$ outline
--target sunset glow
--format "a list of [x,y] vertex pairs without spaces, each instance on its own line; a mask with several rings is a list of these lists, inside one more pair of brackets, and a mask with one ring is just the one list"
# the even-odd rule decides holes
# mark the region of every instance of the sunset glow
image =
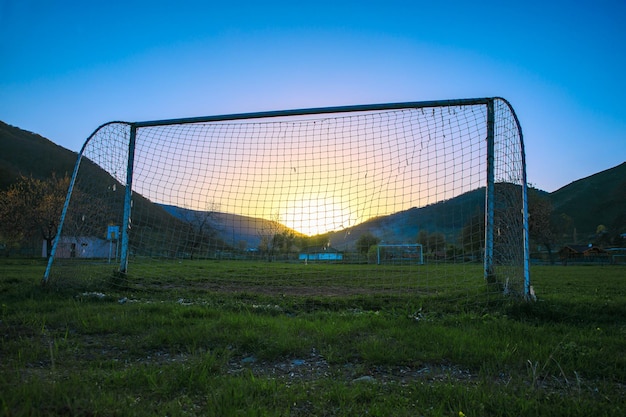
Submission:
[[316,199],[291,201],[280,214],[279,221],[286,226],[309,236],[321,234],[331,231],[339,230],[354,225],[355,219],[355,215],[347,208],[338,203],[331,198],[321,198]]
[[[484,176],[480,167],[485,158],[483,141],[467,138],[484,136],[485,107],[459,106],[451,109],[437,108],[363,112],[358,114],[320,115],[292,120],[254,120],[243,123],[231,122],[163,126],[144,128],[138,132],[136,141],[134,183],[135,190],[152,201],[206,212],[208,207],[219,207],[220,212],[274,221],[309,236],[350,228],[370,219],[442,201],[484,185]],[[123,167],[113,167],[110,171],[123,172]]]

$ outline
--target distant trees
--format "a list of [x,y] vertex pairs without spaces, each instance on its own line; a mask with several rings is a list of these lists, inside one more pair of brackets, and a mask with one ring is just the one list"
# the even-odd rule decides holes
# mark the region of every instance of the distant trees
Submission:
[[601,247],[606,246],[610,246],[613,240],[611,236],[610,232],[604,224],[599,224],[596,228],[594,239],[594,244]]
[[330,233],[323,233],[325,234],[320,234],[312,236],[303,236],[305,235],[300,236],[295,239],[295,244],[302,249],[314,247],[320,247],[329,246],[330,238]]
[[417,239],[417,243],[421,244],[423,249],[424,253],[437,253],[446,250],[446,239],[444,234],[440,232],[431,232],[422,229],[418,234]]
[[359,237],[356,242],[356,251],[362,254],[367,254],[371,247],[377,245],[381,240],[370,232],[366,232]]
[[278,221],[278,215],[276,215],[276,220],[272,220],[265,222],[262,228],[258,233],[260,238],[259,249],[261,252],[266,254],[268,262],[272,261],[276,248],[276,244],[278,243],[275,238],[280,232],[281,228],[281,224]]
[[259,245],[259,249],[261,252],[266,254],[268,262],[272,261],[275,255],[280,253],[287,254],[291,251],[296,242],[296,235],[291,231],[286,229],[280,222],[280,217],[278,213],[275,213],[272,217],[272,219],[264,222],[263,226],[259,232],[260,241]]
[[215,238],[216,230],[211,224],[217,222],[217,214],[219,210],[219,205],[215,203],[208,203],[204,210],[201,211],[193,210],[186,211],[182,219],[187,223],[189,230],[189,236],[187,240],[187,247],[190,253],[190,258],[193,259],[195,255],[205,247],[210,246],[210,240]]
[[541,195],[537,189],[531,187],[528,189],[529,231],[530,238],[534,240],[545,247],[548,253],[548,257],[551,263],[555,262],[553,251],[553,246],[555,245],[558,234],[556,224],[552,221],[553,211],[553,206],[547,195]]
[[463,253],[479,256],[485,245],[485,215],[482,211],[478,210],[464,225],[460,233],[459,242],[463,249]]
[[273,246],[278,253],[287,254],[292,251],[292,249],[294,246],[296,239],[295,233],[291,231],[287,230],[283,230],[283,231],[274,235],[273,240]]
[[58,224],[69,184],[69,176],[59,177],[53,174],[50,178],[43,180],[32,177],[21,176],[18,181],[11,185],[7,190],[0,192],[0,239],[8,248],[16,249],[28,241],[40,236],[46,243],[48,256],[51,249],[53,240],[56,236],[58,229]]

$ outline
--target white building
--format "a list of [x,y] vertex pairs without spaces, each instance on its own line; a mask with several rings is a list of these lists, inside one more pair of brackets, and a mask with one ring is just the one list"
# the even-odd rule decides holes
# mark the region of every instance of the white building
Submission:
[[[56,253],[56,258],[116,258],[118,242],[103,239],[95,237],[79,236],[62,236],[59,241],[57,246]],[[42,253],[45,257],[46,246],[46,242],[44,241]]]

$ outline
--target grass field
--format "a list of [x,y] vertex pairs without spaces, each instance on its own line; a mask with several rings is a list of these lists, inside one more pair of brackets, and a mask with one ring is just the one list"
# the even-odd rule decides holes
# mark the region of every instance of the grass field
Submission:
[[[370,276],[338,265],[320,265],[308,276],[296,272],[283,282],[273,282],[269,267],[242,262],[199,262],[192,265],[164,264],[156,276],[135,271],[127,280],[83,281],[76,279],[42,288],[39,284],[43,271],[42,261],[2,260],[0,264],[0,405],[3,415],[142,416],[244,415],[295,416],[521,416],[624,416],[626,405],[626,267],[612,266],[533,267],[531,274],[538,301],[534,303],[516,303],[496,298],[459,297],[460,288],[432,284],[425,293],[406,291],[402,280],[388,280],[384,289],[358,277]],[[322,277],[314,286],[310,276]]]

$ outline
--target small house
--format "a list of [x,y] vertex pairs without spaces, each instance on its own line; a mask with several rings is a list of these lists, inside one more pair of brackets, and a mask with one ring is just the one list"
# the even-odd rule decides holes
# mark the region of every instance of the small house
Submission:
[[608,252],[602,248],[589,244],[591,245],[572,245],[564,246],[559,252],[560,259],[564,262],[573,261],[585,261],[594,262],[608,259]]
[[61,258],[105,258],[116,257],[117,247],[118,242],[102,239],[97,237],[79,236],[62,236],[57,244],[56,257]]
[[626,264],[626,248],[621,248],[617,247],[619,248],[613,248],[607,249],[607,252],[610,258],[612,264]]
[[327,246],[318,246],[314,247],[309,247],[305,249],[299,253],[299,259],[306,262],[313,261],[339,261],[343,260],[343,253],[334,248]]

